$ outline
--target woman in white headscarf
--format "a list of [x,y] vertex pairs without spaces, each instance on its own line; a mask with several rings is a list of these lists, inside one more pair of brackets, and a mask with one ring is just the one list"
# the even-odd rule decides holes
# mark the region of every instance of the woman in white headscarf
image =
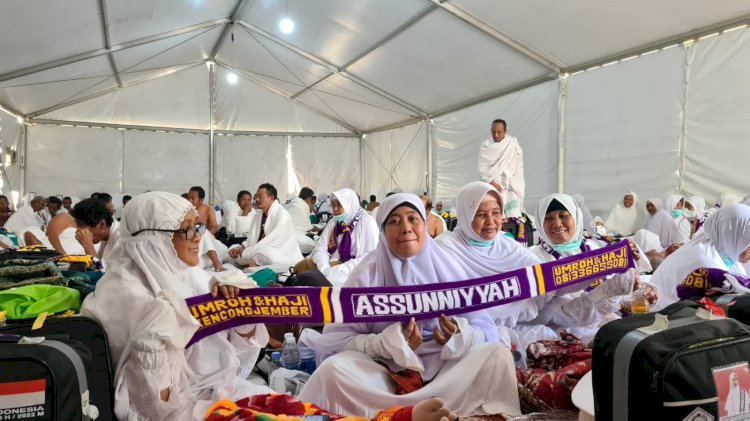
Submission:
[[650,223],[653,219],[655,214],[659,211],[663,209],[663,205],[661,199],[655,198],[649,198],[646,203],[646,211],[643,220],[641,224],[641,228],[646,229]]
[[643,215],[638,205],[639,201],[637,195],[631,191],[627,191],[621,200],[615,206],[610,213],[606,221],[606,225],[611,232],[616,232],[624,236],[628,236],[634,234],[640,226],[643,218]]
[[[88,296],[83,304],[81,314],[98,319],[106,330],[116,367],[115,380],[115,414],[121,420],[191,420],[196,400],[219,384],[211,382],[212,388],[201,390],[208,378],[201,365],[217,362],[231,366],[221,351],[214,348],[209,352],[217,361],[203,361],[194,366],[191,350],[186,351],[185,347],[199,326],[188,310],[184,298],[197,292],[195,282],[189,275],[189,270],[199,263],[198,249],[203,227],[196,225],[197,213],[188,201],[174,194],[162,192],[149,192],[137,196],[125,207],[119,229],[120,233],[108,260],[108,270],[97,286],[96,291]],[[256,327],[252,326],[227,335],[254,336]],[[226,286],[222,286],[222,295],[230,294]],[[199,287],[204,292],[208,290],[207,284]],[[263,342],[263,332],[259,332],[260,342]],[[233,388],[233,379],[226,388]],[[214,288],[214,294],[219,288],[218,283]],[[210,341],[198,347],[209,346]]]
[[333,220],[327,224],[321,233],[309,258],[295,265],[295,272],[302,272],[309,269],[317,268],[329,281],[334,286],[340,286],[344,283],[355,266],[369,253],[377,247],[379,236],[379,231],[375,219],[360,205],[356,193],[350,189],[344,188],[333,193],[331,197]]
[[[444,400],[446,406],[460,415],[519,414],[520,410],[512,357],[508,350],[497,343],[497,330],[491,318],[484,312],[474,312],[459,316],[400,323],[367,323],[326,326],[322,335],[316,335],[306,329],[301,341],[315,349],[319,358],[325,359],[305,386],[299,397],[336,413],[372,416],[381,408],[396,405],[412,405],[428,397],[437,396]],[[344,287],[404,286],[463,280],[468,278],[466,272],[438,247],[427,234],[424,207],[417,195],[400,193],[385,199],[379,209],[377,222],[380,229],[380,239],[377,249],[368,255],[351,274]],[[419,372],[422,380],[428,383],[415,391],[401,395],[395,394],[396,386],[390,378],[389,369],[398,372],[409,369]]]
[[[606,243],[600,240],[588,239],[583,238],[582,213],[571,196],[564,194],[552,194],[542,199],[536,208],[536,216],[538,223],[539,245],[533,246],[528,250],[544,262],[548,262],[604,247]],[[620,308],[620,301],[631,293],[637,280],[637,272],[634,268],[624,273],[612,275],[603,283],[583,296],[590,296],[592,301],[596,303],[596,307],[599,314],[610,315]],[[558,308],[568,300],[578,297],[588,285],[576,285],[571,287],[560,290],[555,298]],[[570,331],[585,340],[596,331],[582,326],[570,329]],[[540,322],[545,323],[545,318],[550,319],[554,316],[555,306],[550,305],[545,307]],[[640,257],[640,253],[636,252],[636,257],[639,268],[646,263]],[[636,251],[638,246],[633,245]]]
[[750,395],[748,395],[747,391],[741,388],[738,375],[733,370],[729,377],[729,389],[724,406],[724,410],[727,412],[727,416],[732,416],[742,414],[750,413]]
[[684,211],[684,196],[678,195],[668,195],[664,202],[665,208],[656,212],[646,229],[658,235],[662,246],[665,249],[675,244],[684,243],[690,240],[691,226],[690,221],[683,215]]
[[[473,182],[464,186],[457,194],[458,212],[458,222],[453,232],[447,232],[437,240],[438,244],[453,257],[453,261],[463,266],[470,278],[480,278],[540,263],[540,259],[517,242],[502,234],[502,198],[494,187],[484,182]],[[556,299],[554,292],[547,295],[487,309],[497,325],[501,342],[510,347],[510,343],[519,345],[518,349],[525,350],[528,344],[543,337],[558,337],[554,330],[539,329],[539,325],[561,328],[585,326],[595,323],[619,308],[619,301],[610,304],[610,296],[630,293],[633,279],[618,277],[607,287],[595,290],[580,297]],[[506,329],[515,328],[518,337]]]
[[[745,277],[746,273],[743,264],[750,261],[750,207],[740,204],[735,204],[721,209],[709,218],[704,225],[703,230],[692,240],[667,257],[652,276],[651,281],[659,287],[661,292],[661,298],[656,310],[660,309],[678,300],[677,287],[690,273],[699,268],[716,268]],[[727,279],[730,284],[735,281]]]

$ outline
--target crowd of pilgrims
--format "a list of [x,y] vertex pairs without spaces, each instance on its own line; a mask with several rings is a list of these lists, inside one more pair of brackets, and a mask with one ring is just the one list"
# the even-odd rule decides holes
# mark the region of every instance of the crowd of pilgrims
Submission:
[[[479,278],[595,250],[623,238],[629,239],[638,267],[612,276],[595,288],[572,287],[514,303],[451,317],[392,323],[331,324],[302,330],[300,341],[316,352],[319,366],[298,395],[299,400],[348,419],[451,420],[459,416],[521,413],[516,368],[525,364],[527,346],[539,340],[558,340],[563,331],[589,343],[601,325],[622,316],[634,291],[644,291],[654,311],[680,299],[680,282],[698,267],[725,270],[725,281],[708,286],[720,292],[747,292],[746,265],[750,258],[750,203],[727,193],[709,209],[702,197],[673,195],[641,203],[634,192],[627,191],[605,219],[592,216],[580,195],[550,194],[528,215],[535,225],[535,245],[528,247],[503,231],[503,199],[494,186],[477,180],[459,189],[450,209],[439,202],[434,210],[430,197],[398,192],[390,194],[379,203],[374,195],[363,202],[354,191],[345,187],[328,195],[305,188],[282,204],[273,185],[261,184],[254,194],[244,190],[216,210],[205,202],[205,190],[194,186],[184,197],[166,192],[148,192],[123,199],[123,207],[115,206],[110,195],[99,192],[84,200],[36,197],[13,213],[6,198],[0,195],[0,221],[23,245],[40,244],[64,254],[88,254],[101,261],[106,273],[83,303],[81,314],[100,320],[107,332],[116,368],[115,411],[119,419],[140,420],[232,419],[250,408],[231,402],[273,392],[267,385],[248,381],[245,375],[271,340],[266,325],[245,325],[220,332],[185,348],[199,326],[186,307],[185,298],[208,293],[231,298],[248,285],[245,272],[266,266],[283,273],[293,266],[296,272],[317,271],[323,285],[350,287],[408,286]],[[407,393],[392,378],[405,370],[417,374],[416,383]]]

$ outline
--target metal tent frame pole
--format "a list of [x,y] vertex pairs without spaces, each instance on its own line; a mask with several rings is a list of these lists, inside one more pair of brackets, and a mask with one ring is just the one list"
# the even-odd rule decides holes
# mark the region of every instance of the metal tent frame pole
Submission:
[[682,104],[680,117],[681,131],[678,146],[678,157],[679,155],[678,166],[679,176],[677,182],[677,190],[680,194],[684,193],[685,172],[687,156],[686,152],[687,134],[687,116],[689,109],[690,73],[692,59],[691,54],[694,47],[692,42],[684,43],[683,81],[682,88],[683,86]]
[[216,102],[215,75],[215,63],[208,64],[209,86],[209,111],[210,115],[209,120],[209,197],[209,203],[213,204],[214,200],[215,162],[215,106]]
[[557,186],[557,192],[562,194],[565,190],[565,146],[566,124],[566,111],[567,95],[568,75],[566,74],[559,77],[558,115],[558,163]]

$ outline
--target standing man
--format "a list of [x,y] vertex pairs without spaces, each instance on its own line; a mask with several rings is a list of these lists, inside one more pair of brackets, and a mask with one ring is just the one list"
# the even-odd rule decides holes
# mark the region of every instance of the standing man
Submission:
[[503,119],[497,119],[492,122],[491,129],[491,138],[483,142],[480,149],[478,164],[481,180],[491,184],[501,193],[504,205],[503,214],[509,218],[519,218],[524,211],[523,203],[525,192],[525,186],[523,164],[523,153],[521,147],[516,138],[506,133],[507,125]]

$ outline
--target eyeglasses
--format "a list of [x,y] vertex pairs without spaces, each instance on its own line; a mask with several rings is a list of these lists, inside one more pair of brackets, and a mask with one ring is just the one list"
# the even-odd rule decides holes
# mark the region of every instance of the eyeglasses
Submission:
[[185,240],[191,240],[195,238],[196,234],[203,235],[206,231],[206,226],[203,224],[197,224],[196,226],[184,229],[171,230],[165,229],[148,228],[137,231],[131,235],[136,236],[146,231],[166,232],[173,233],[181,233],[185,235]]

